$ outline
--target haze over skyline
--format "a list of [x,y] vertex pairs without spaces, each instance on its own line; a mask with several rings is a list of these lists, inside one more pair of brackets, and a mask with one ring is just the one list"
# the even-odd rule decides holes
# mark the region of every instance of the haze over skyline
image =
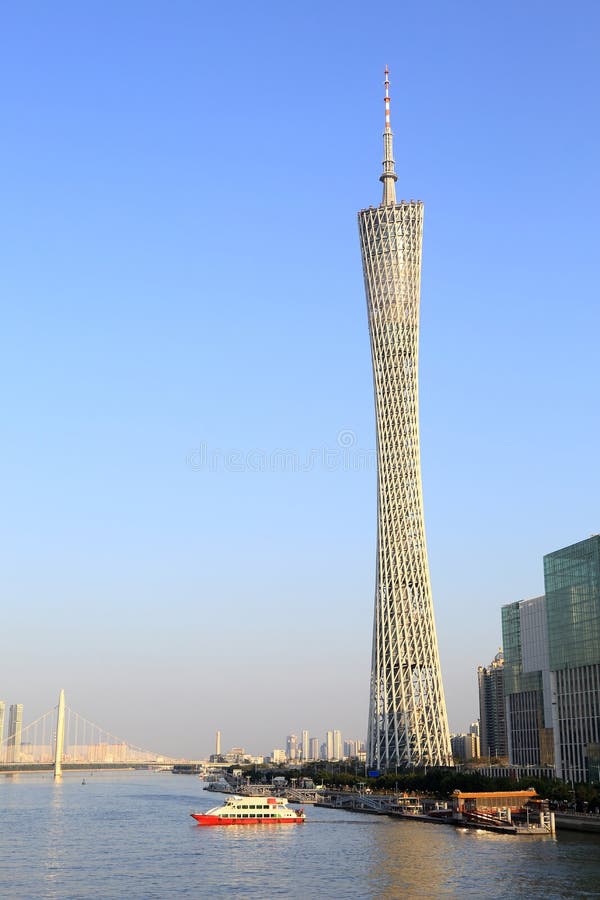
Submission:
[[476,666],[489,663],[501,642],[500,606],[543,593],[542,555],[600,531],[598,477],[599,190],[597,98],[599,10],[592,2],[576,2],[567,10],[541,3],[397,5],[385,14],[351,2],[283,9],[273,3],[219,6],[156,2],[27,4],[5,10],[0,60],[4,139],[0,147],[3,322],[0,361],[4,393],[0,432],[2,454],[3,642],[0,663],[0,700],[24,704],[24,725],[53,705],[64,687],[70,707],[135,744],[190,758],[212,753],[217,727],[225,748],[242,745],[252,753],[269,752],[288,732],[341,730],[344,736],[364,739],[367,725],[375,571],[376,493],[372,380],[356,213],[380,202],[383,117],[383,66],[389,63],[398,197],[425,201],[421,306],[420,409],[425,520],[440,654],[451,731],[462,731],[477,715]]

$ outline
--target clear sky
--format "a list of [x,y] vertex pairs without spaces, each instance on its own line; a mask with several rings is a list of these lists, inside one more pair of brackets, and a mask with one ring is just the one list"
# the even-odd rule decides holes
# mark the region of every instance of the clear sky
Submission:
[[500,605],[543,593],[542,555],[600,531],[598,448],[599,119],[598,110],[600,9],[594,0],[519,2],[324,3],[78,2],[25,2],[3,7],[0,53],[0,251],[2,416],[0,700],[24,703],[27,723],[55,704],[62,686],[73,709],[135,744],[193,757],[211,752],[217,727],[225,748],[240,744],[256,754],[283,745],[286,733],[340,728],[345,737],[365,737],[373,610],[376,519],[373,404],[368,332],[356,220],[357,209],[380,203],[384,65],[389,63],[399,196],[425,201],[421,334],[421,434],[426,523],[438,632],[451,729],[462,730],[477,716],[476,666],[489,663],[501,642]]

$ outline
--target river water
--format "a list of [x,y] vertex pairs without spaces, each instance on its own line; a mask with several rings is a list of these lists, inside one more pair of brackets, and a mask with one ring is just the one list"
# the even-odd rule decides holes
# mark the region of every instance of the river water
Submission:
[[50,775],[0,776],[0,897],[33,900],[101,900],[168,900],[172,898],[344,898],[450,898],[479,897],[502,898],[555,898],[600,897],[600,836],[560,833],[556,838],[510,837],[307,806],[307,823],[284,827],[253,826],[214,828],[198,827],[188,813],[220,804],[224,796],[203,791],[199,778],[166,774],[85,772],[85,776],[68,773],[56,784]]

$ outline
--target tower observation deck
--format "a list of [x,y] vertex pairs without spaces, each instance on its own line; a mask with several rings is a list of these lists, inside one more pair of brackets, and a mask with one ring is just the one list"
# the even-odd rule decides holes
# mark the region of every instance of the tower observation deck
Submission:
[[371,768],[384,770],[452,764],[452,760],[433,609],[426,544],[421,479],[418,407],[418,356],[423,204],[419,201],[396,201],[396,176],[393,156],[388,68],[385,72],[385,120],[383,174],[383,197],[380,206],[362,210],[358,217],[372,356],[377,436],[378,483],[378,532],[371,686],[366,760]]

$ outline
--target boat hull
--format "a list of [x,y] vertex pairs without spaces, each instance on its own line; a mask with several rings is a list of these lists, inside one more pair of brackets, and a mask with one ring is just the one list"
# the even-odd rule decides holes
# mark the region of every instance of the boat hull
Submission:
[[194,818],[199,825],[206,826],[218,826],[223,825],[227,826],[246,825],[265,825],[300,824],[305,822],[304,816],[289,816],[278,818],[268,818],[260,817],[243,819],[235,818],[227,818],[215,815],[197,814],[192,813],[192,818]]

